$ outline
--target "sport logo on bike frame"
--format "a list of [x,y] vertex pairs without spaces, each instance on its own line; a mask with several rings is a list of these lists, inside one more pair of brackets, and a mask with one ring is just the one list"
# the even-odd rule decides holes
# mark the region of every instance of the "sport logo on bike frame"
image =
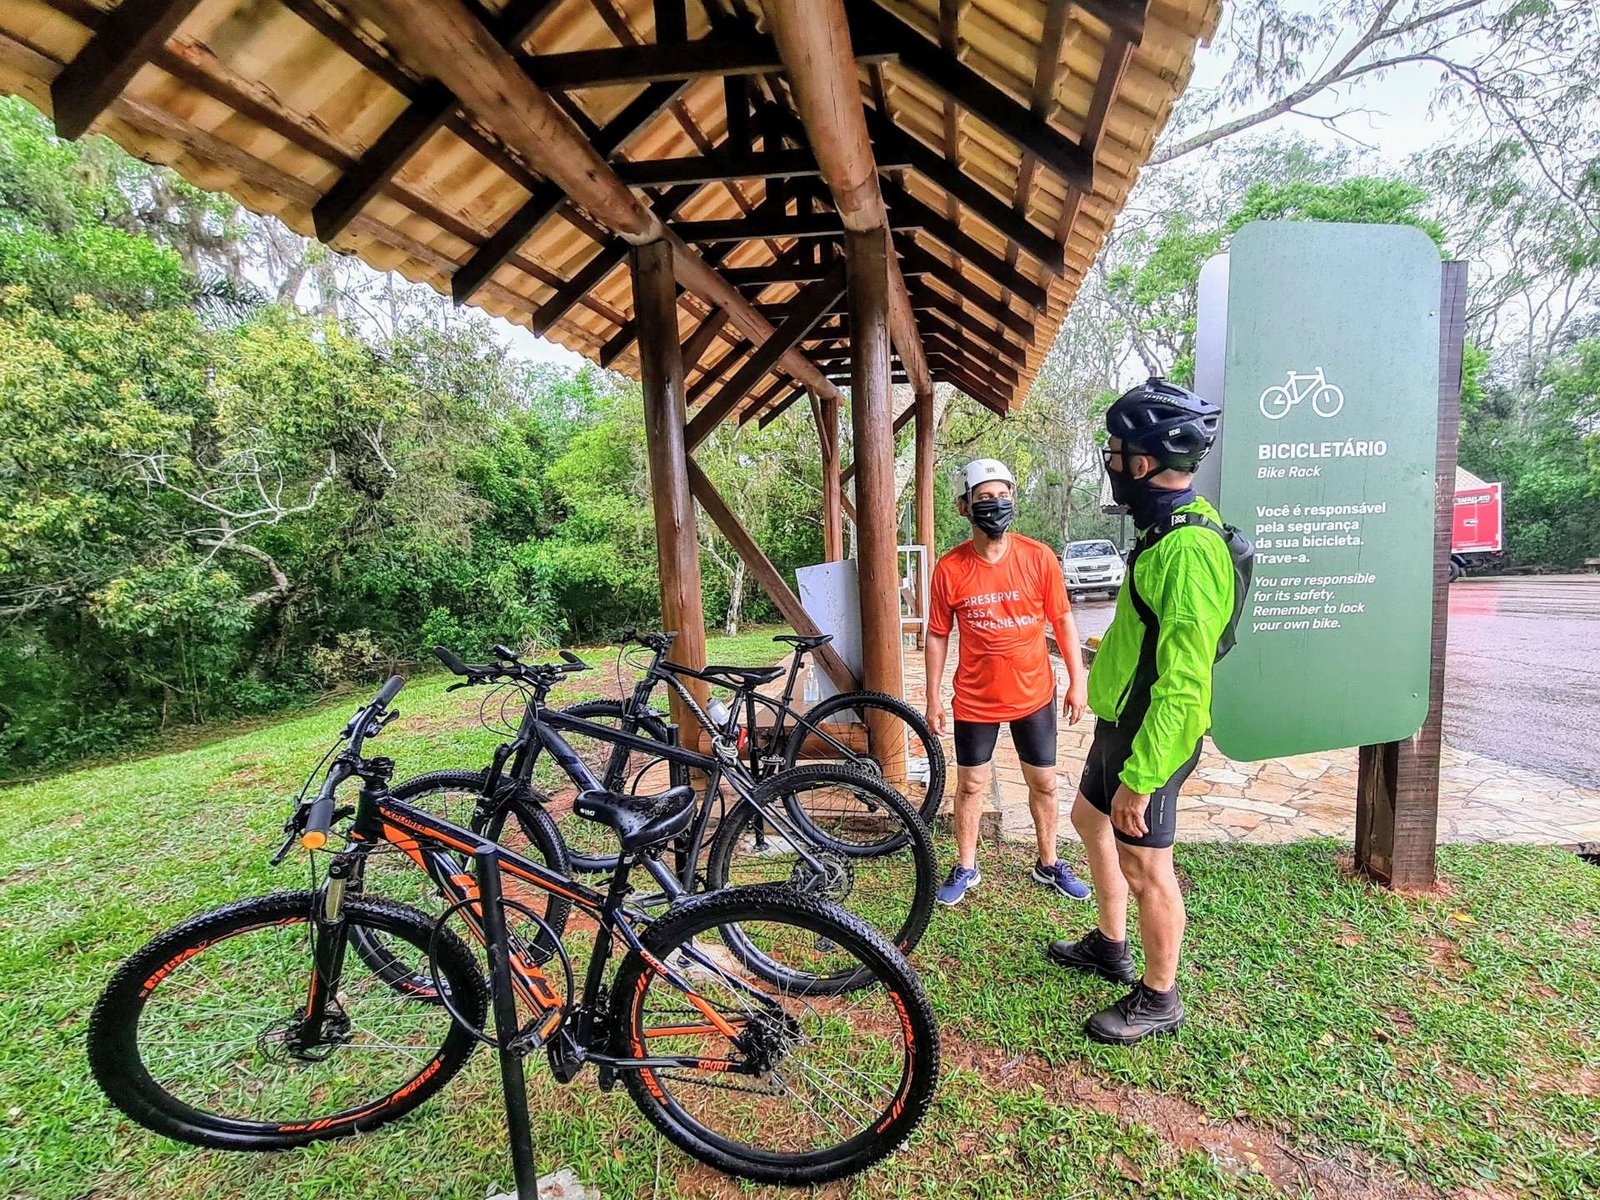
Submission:
[[1285,384],[1268,387],[1260,394],[1259,403],[1262,414],[1270,420],[1277,420],[1286,416],[1295,406],[1308,399],[1314,412],[1324,418],[1332,418],[1342,411],[1344,396],[1340,388],[1326,381],[1323,368],[1319,366],[1314,371],[1307,373],[1288,371]]

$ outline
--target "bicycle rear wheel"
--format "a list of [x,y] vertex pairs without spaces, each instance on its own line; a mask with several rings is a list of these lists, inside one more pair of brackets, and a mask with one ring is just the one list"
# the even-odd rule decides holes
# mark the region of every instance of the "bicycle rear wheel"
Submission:
[[[133,1120],[157,1133],[196,1145],[234,1150],[277,1150],[370,1130],[406,1114],[441,1089],[460,1069],[476,1044],[436,999],[407,994],[347,960],[320,1043],[308,1045],[301,1029],[313,967],[310,930],[315,894],[299,891],[242,901],[193,918],[151,941],[122,965],[97,1001],[89,1023],[88,1052],[95,1079],[110,1100]],[[426,960],[433,924],[424,914],[397,904],[369,899],[347,901],[344,910],[348,931],[365,930]],[[446,928],[437,940],[439,974],[455,1006],[480,1029],[486,1012],[486,985],[465,942]]]
[[[694,988],[694,999],[635,951],[621,965],[613,993],[613,1054],[620,1057],[683,1058],[679,1066],[620,1069],[628,1093],[648,1119],[682,1150],[719,1170],[755,1181],[794,1185],[820,1183],[857,1173],[890,1154],[911,1134],[931,1103],[939,1072],[939,1033],[926,993],[902,956],[868,926],[831,904],[775,888],[741,888],[693,898],[653,923],[642,939],[648,954]],[[849,999],[805,999],[749,971],[728,939],[729,930],[760,944],[769,960],[785,960],[796,975],[849,974],[864,981]]]
[[903,701],[881,692],[860,691],[832,696],[805,711],[804,722],[790,731],[784,753],[784,769],[815,763],[829,763],[863,770],[882,779],[914,807],[930,827],[943,801],[947,763],[942,745],[918,712]]
[[[785,884],[804,894],[838,903],[906,953],[916,946],[928,925],[937,885],[935,855],[928,832],[906,801],[876,778],[840,767],[808,766],[774,775],[759,786],[751,803],[741,803],[722,821],[711,848],[706,868],[707,890],[754,884]],[[843,992],[861,983],[849,974],[802,972],[782,961],[768,958],[757,943],[741,941],[735,930],[728,939],[748,963],[770,981],[815,995]],[[792,819],[794,810],[806,814],[803,822]]]
[[[570,731],[562,730],[562,735],[608,791],[639,795],[653,795],[672,787],[672,767],[667,761],[649,753]],[[616,836],[601,824],[570,816],[575,790],[569,787],[555,797],[552,807],[568,849],[573,870],[580,872],[609,872],[617,866]],[[662,717],[652,712],[630,715],[627,705],[620,701],[598,700],[580,703],[563,710],[564,714],[664,744],[669,742],[668,726]]]

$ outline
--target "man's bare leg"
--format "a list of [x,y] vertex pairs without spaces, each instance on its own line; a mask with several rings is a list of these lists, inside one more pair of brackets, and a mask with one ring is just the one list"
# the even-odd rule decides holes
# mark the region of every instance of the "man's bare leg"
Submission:
[[992,767],[989,763],[973,767],[957,765],[957,786],[955,798],[954,822],[959,864],[969,870],[976,868],[976,851],[980,827],[984,797],[988,794]]
[[1186,911],[1175,873],[1171,848],[1151,848],[1117,844],[1122,873],[1138,906],[1138,921],[1145,958],[1144,982],[1152,991],[1167,992],[1173,988],[1186,921]]
[[1021,763],[1021,767],[1028,789],[1030,811],[1035,828],[1039,863],[1047,868],[1057,861],[1057,843],[1059,819],[1057,793],[1056,768]]
[[1100,934],[1112,942],[1126,941],[1129,885],[1124,875],[1110,818],[1091,805],[1080,792],[1075,798],[1071,814],[1072,823],[1086,849],[1097,909]]

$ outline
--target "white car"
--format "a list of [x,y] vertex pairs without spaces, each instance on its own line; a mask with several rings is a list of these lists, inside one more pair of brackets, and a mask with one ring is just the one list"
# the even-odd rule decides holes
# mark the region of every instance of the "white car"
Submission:
[[1062,559],[1065,585],[1073,600],[1078,600],[1088,593],[1100,592],[1114,599],[1121,586],[1127,566],[1112,541],[1101,539],[1069,542]]

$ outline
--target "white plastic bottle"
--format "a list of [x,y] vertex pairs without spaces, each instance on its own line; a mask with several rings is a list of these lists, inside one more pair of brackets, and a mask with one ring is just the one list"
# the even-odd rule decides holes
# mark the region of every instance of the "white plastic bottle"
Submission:
[[803,696],[805,705],[809,707],[816,704],[820,699],[820,683],[814,662],[808,662],[803,687]]

